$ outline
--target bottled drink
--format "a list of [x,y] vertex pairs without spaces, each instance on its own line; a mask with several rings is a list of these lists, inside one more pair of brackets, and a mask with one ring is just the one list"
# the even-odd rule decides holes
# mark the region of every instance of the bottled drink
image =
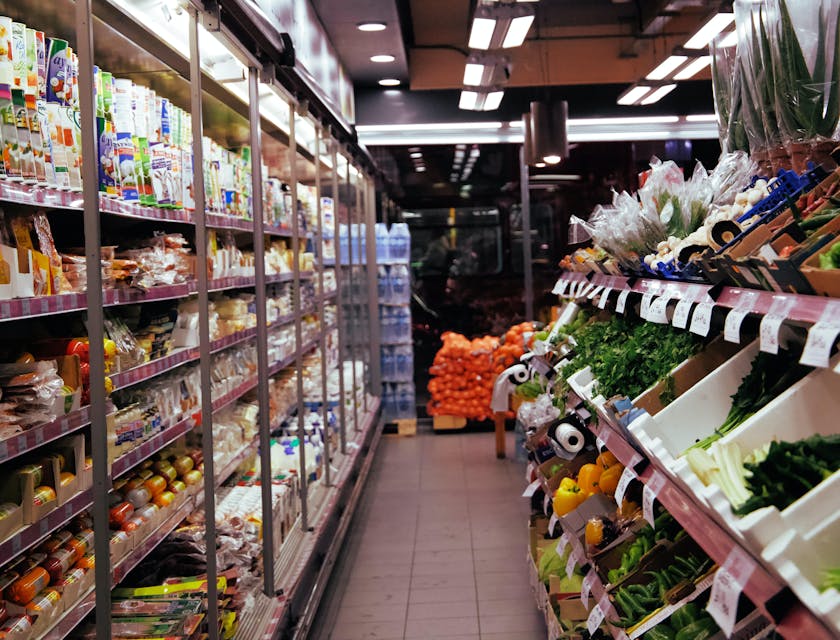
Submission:
[[409,419],[414,417],[416,410],[415,392],[413,384],[407,383],[403,383],[394,386],[396,387],[395,394],[396,413],[399,419]]
[[380,304],[386,304],[390,303],[393,297],[393,286],[386,266],[378,266],[378,298]]
[[349,264],[349,243],[348,228],[346,224],[342,223],[339,226],[339,256],[340,264],[344,265]]
[[409,285],[410,287],[408,268],[402,264],[390,266],[390,299],[393,304],[404,304],[409,302],[410,298]]
[[390,258],[391,262],[402,263],[408,264],[410,257],[410,235],[407,223],[396,223],[392,225],[389,235],[389,244]]
[[381,370],[382,379],[388,381],[392,381],[397,379],[397,358],[394,347],[388,346],[383,346],[381,349]]
[[376,223],[375,228],[376,254],[378,263],[381,264],[389,262],[389,245],[390,241],[387,226],[385,223]]

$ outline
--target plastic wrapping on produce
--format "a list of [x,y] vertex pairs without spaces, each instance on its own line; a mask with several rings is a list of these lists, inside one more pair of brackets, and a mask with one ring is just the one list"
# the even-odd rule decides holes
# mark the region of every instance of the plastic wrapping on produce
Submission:
[[735,45],[726,47],[721,45],[729,34],[721,34],[710,43],[712,82],[720,141],[724,153],[740,150],[748,152],[750,150],[743,117],[744,106],[742,102],[744,98],[743,80],[740,68],[736,60],[736,49]]
[[559,418],[561,414],[560,410],[553,405],[551,396],[548,394],[542,394],[533,402],[523,402],[517,413],[517,419],[524,425],[526,429],[537,429]]

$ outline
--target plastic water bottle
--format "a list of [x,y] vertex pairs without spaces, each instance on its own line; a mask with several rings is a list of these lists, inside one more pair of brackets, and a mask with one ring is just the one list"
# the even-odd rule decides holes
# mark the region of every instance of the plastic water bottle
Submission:
[[356,262],[362,264],[367,264],[367,255],[366,251],[367,245],[367,239],[366,235],[367,231],[366,227],[366,223],[359,223],[358,228],[359,238],[358,242],[359,252]]
[[410,235],[407,223],[396,223],[392,225],[389,235],[389,239],[390,261],[396,263],[408,263],[410,256]]
[[395,397],[396,405],[396,413],[400,419],[409,419],[413,417],[416,410],[416,404],[414,390],[414,386],[411,384],[402,384],[396,385]]
[[381,264],[389,262],[389,235],[386,223],[375,223],[375,237],[377,262]]
[[389,383],[383,383],[382,400],[383,411],[386,420],[391,420],[396,419],[396,400],[394,388],[394,385]]
[[413,365],[412,348],[407,345],[401,345],[394,348],[395,356],[395,379],[401,381],[409,381],[411,378]]
[[411,342],[411,319],[410,310],[406,307],[395,307],[393,310],[393,316],[392,320],[393,328],[392,332],[393,338],[393,342],[404,343]]
[[397,361],[395,349],[394,347],[384,346],[381,349],[381,370],[382,378],[387,381],[393,381],[397,379]]
[[393,299],[393,286],[390,279],[387,267],[383,266],[378,266],[378,298],[380,304],[388,304]]
[[339,256],[340,264],[344,265],[349,264],[349,243],[348,228],[346,224],[340,222],[339,227]]
[[393,309],[387,306],[383,306],[379,308],[380,315],[381,337],[381,342],[386,344],[392,342],[393,342]]
[[390,267],[390,291],[391,297],[390,299],[393,304],[403,304],[408,303],[410,299],[409,282],[409,275],[407,267],[401,264]]

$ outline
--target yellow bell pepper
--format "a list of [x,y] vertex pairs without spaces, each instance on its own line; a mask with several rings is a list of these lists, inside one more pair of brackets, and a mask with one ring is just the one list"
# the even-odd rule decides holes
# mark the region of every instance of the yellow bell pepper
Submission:
[[553,498],[553,505],[554,513],[559,517],[566,515],[575,509],[588,497],[583,493],[575,480],[567,477],[562,480]]

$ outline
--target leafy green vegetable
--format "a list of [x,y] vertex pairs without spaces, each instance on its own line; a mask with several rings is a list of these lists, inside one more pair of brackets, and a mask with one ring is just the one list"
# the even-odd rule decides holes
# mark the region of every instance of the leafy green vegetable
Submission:
[[702,345],[702,339],[691,333],[676,331],[668,325],[632,321],[622,316],[612,316],[608,321],[591,323],[585,326],[575,334],[576,345],[576,356],[561,372],[564,379],[586,366],[591,366],[593,375],[598,380],[599,392],[608,397],[619,394],[635,398],[650,386],[667,375],[675,366],[698,351]]
[[737,515],[745,515],[762,507],[773,506],[782,511],[830,476],[840,468],[840,434],[825,436],[817,435],[795,442],[772,442],[766,458],[758,463],[746,463],[744,467],[748,470],[747,489],[753,494],[746,502],[734,511]]
[[824,591],[831,588],[840,590],[840,568],[835,567],[835,568],[828,569],[823,571],[823,582],[820,589]]
[[691,446],[706,449],[714,442],[737,427],[813,369],[799,364],[797,357],[786,351],[780,351],[778,355],[759,352],[752,363],[750,372],[744,377],[732,398],[732,405],[725,422],[709,436]]
[[835,269],[840,268],[840,241],[833,244],[829,250],[819,256],[820,264],[820,269]]
[[530,380],[516,386],[516,394],[524,398],[530,399],[534,399],[540,396],[544,391],[542,385],[536,380]]

